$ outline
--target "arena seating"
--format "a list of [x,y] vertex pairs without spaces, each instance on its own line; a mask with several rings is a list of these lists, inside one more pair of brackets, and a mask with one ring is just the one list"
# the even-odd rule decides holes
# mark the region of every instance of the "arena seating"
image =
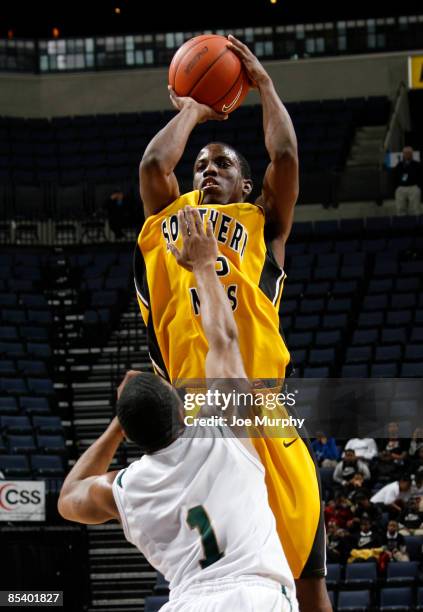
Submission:
[[[104,200],[110,193],[111,185],[130,185],[133,190],[137,181],[139,161],[150,139],[173,115],[172,111],[136,114],[60,117],[49,120],[0,117],[0,219],[77,219],[103,213]],[[343,168],[355,130],[359,126],[385,125],[389,117],[390,105],[386,97],[343,99],[289,103],[287,107],[295,124],[300,149],[301,179],[300,202],[329,201],[333,184],[330,174]],[[183,188],[188,191],[191,187],[193,161],[201,146],[212,140],[229,142],[238,148],[249,160],[257,186],[268,163],[263,141],[261,108],[257,106],[247,106],[239,108],[224,126],[216,122],[207,122],[196,127],[177,170]]]

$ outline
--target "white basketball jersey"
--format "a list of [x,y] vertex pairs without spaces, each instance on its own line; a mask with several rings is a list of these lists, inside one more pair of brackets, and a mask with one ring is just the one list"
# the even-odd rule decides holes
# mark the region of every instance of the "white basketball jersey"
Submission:
[[182,436],[166,448],[151,455],[146,455],[118,474],[113,484],[113,490],[126,538],[140,550],[151,564],[170,582],[170,589],[185,588],[193,583],[244,576],[259,576],[273,579],[282,585],[294,589],[293,578],[276,531],[275,520],[269,506],[263,466],[235,437],[224,437],[223,431],[215,427],[209,429],[202,427],[201,431],[190,429],[189,436]]

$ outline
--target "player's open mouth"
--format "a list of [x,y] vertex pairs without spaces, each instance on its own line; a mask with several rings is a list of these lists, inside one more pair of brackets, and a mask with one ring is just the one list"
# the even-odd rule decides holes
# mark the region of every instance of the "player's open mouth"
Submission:
[[202,184],[202,189],[205,189],[219,186],[217,182],[212,179],[206,179]]

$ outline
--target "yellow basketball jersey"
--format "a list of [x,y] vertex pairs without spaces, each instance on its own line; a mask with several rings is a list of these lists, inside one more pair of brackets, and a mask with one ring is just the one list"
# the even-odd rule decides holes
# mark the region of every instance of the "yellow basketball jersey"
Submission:
[[201,323],[201,308],[194,275],[179,266],[171,252],[167,250],[167,243],[173,242],[181,249],[182,239],[178,226],[177,211],[187,205],[197,207],[203,219],[212,223],[219,250],[216,270],[231,303],[239,333],[240,349],[249,378],[283,379],[290,356],[280,333],[278,311],[285,275],[266,246],[264,238],[264,214],[260,207],[247,203],[220,205],[202,205],[203,192],[193,191],[180,197],[158,214],[148,217],[139,236],[135,257],[135,279],[139,304],[149,335],[150,355],[155,369],[173,383],[187,379],[205,379],[204,367],[207,345]]
[[[177,212],[186,205],[197,207],[203,219],[211,221],[218,244],[219,256],[215,268],[231,303],[238,329],[240,348],[247,374],[250,379],[283,379],[290,357],[280,330],[279,309],[285,274],[277,264],[264,239],[264,214],[261,208],[248,202],[223,205],[204,205],[202,191],[194,191],[183,195],[157,214],[147,218],[138,239],[134,257],[135,284],[141,312],[148,331],[149,352],[155,371],[177,385],[184,385],[187,379],[205,379],[205,360],[208,348],[201,324],[201,308],[194,275],[178,265],[174,257],[167,249],[167,244],[173,241],[181,249],[182,239],[178,224]],[[294,577],[324,576],[325,542],[318,483],[315,466],[307,442],[299,438],[252,438],[265,470],[270,505],[275,515],[278,532]]]

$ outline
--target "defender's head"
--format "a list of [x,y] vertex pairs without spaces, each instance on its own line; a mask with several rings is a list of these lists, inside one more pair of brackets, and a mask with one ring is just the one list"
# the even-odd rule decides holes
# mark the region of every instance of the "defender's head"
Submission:
[[168,383],[153,374],[143,373],[128,380],[123,389],[117,404],[117,417],[128,439],[138,445],[144,453],[150,454],[168,446],[183,432],[183,407],[182,402],[174,388]]
[[204,190],[204,204],[226,204],[246,201],[252,190],[253,186],[250,167],[244,156],[231,146],[220,142],[213,142],[202,148],[197,157],[194,165],[193,188]]
[[407,146],[403,148],[403,159],[407,161],[411,161],[413,158],[413,149],[411,146]]

